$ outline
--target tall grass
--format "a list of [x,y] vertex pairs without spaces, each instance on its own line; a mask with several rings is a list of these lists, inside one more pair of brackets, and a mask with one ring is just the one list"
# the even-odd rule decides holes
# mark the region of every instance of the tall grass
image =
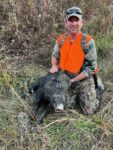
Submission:
[[0,84],[1,88],[0,93],[0,131],[1,129],[0,136],[0,148],[7,150],[14,150],[12,149],[19,150],[29,149],[39,150],[46,149],[50,150],[59,149],[76,150],[76,149],[80,150],[84,149],[89,150],[93,150],[100,149],[109,150],[113,149],[113,143],[112,145],[113,135],[113,121],[112,117],[113,113],[113,100],[109,90],[106,91],[105,96],[103,100],[104,104],[103,104],[101,109],[94,115],[88,117],[83,115],[77,110],[66,110],[66,113],[60,115],[51,114],[44,119],[44,123],[42,125],[38,125],[35,121],[29,121],[29,117],[32,107],[33,99],[28,93],[28,87],[31,82],[38,77],[47,73],[47,69],[42,66],[31,64],[27,64],[27,66],[23,66],[24,70],[21,68],[15,75],[10,68],[8,71],[8,62],[7,64],[7,69],[5,67],[1,69]]
[[[1,22],[0,33],[0,149],[3,150],[71,150],[113,150],[113,84],[112,85],[113,79],[112,75],[113,73],[113,54],[112,56],[113,46],[112,42],[113,36],[113,20],[112,16],[113,2],[110,0],[91,0],[87,1],[73,0],[52,1],[30,0],[26,1],[12,0],[9,1],[5,0],[0,3],[0,12],[1,14],[0,18]],[[44,124],[38,125],[36,121],[30,121],[29,117],[31,114],[33,99],[28,93],[28,87],[35,79],[47,73],[49,68],[43,66],[50,66],[51,53],[54,43],[59,34],[64,31],[64,10],[72,5],[76,5],[81,7],[84,13],[84,28],[85,32],[94,36],[96,42],[98,54],[98,62],[101,69],[101,74],[105,84],[106,90],[103,96],[99,111],[94,115],[90,116],[86,116],[79,112],[79,109],[71,110],[66,110],[64,114],[51,114],[44,119]]]

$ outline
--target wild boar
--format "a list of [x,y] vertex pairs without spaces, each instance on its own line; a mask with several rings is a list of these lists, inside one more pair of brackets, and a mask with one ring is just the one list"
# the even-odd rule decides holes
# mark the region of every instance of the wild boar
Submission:
[[[49,73],[46,75],[40,78],[32,84],[29,90],[29,93],[34,93],[35,97],[34,109],[34,113],[33,113],[34,118],[37,118],[38,122],[40,123],[46,115],[48,113],[53,110],[55,111],[64,110],[64,109],[66,102],[66,97],[68,90],[71,85],[70,79],[67,75],[62,72],[57,72],[53,74]],[[37,117],[38,111],[40,107],[41,102],[42,103],[45,102],[46,104],[44,108],[42,113]]]

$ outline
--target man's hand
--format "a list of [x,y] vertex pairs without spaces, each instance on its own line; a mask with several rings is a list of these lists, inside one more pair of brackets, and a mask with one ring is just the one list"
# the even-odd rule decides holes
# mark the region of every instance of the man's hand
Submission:
[[72,84],[73,83],[76,81],[73,79],[70,80]]
[[87,77],[82,71],[81,73],[76,76],[75,78],[71,79],[71,83],[75,82],[79,82]]
[[50,70],[50,73],[53,73],[58,72],[58,67],[57,66],[53,66]]

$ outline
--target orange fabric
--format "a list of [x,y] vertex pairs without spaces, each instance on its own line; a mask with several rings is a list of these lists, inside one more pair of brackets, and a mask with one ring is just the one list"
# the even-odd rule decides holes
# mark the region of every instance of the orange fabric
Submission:
[[[86,44],[88,44],[88,42],[92,39],[94,39],[94,37],[90,35],[88,35],[86,39]],[[57,42],[58,42],[58,46],[59,45],[64,35],[65,34],[63,34],[59,36]]]
[[88,35],[86,39],[86,44],[88,44],[88,42],[92,39],[94,39],[94,37],[89,35]]
[[99,71],[99,67],[97,65],[96,69],[95,69],[93,74],[97,74]]
[[[71,45],[70,41],[70,37],[68,35],[66,38],[66,40],[65,40],[63,45],[60,50],[60,66],[59,66],[62,70],[66,70],[72,73],[79,73],[80,70],[83,64],[85,55],[81,46],[82,33],[81,35],[80,33]],[[62,39],[62,36],[60,36],[58,41],[58,45],[61,37]]]
[[[84,34],[82,34],[78,35],[78,36],[73,43],[74,44],[70,44],[70,39],[68,35],[66,38],[66,40],[65,40],[63,45],[60,50],[60,67],[62,70],[66,70],[72,73],[78,73],[80,70],[83,64],[85,55],[83,50],[81,46],[81,42],[82,36]],[[88,44],[88,42],[93,38],[94,40],[94,37],[89,35],[88,35],[86,39],[86,44]],[[58,41],[57,39],[58,45],[59,45],[62,40],[62,39],[64,35],[63,34],[59,36]],[[97,66],[94,72],[94,74],[98,73],[99,71],[99,70],[98,66]]]
[[58,46],[59,45],[64,35],[63,34],[59,36],[57,42],[58,42]]

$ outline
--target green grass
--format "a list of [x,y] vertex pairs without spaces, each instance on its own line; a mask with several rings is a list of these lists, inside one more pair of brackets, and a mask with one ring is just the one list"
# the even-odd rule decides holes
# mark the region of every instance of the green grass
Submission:
[[23,113],[29,118],[30,111],[32,107],[33,98],[28,94],[28,88],[31,82],[33,82],[36,78],[41,76],[47,73],[48,69],[33,63],[25,65],[17,71],[12,69],[8,69],[9,64],[8,61],[4,61],[5,64],[4,68],[2,68],[0,76],[0,150],[26,150],[24,149],[33,150],[97,150],[95,149],[112,150],[113,148],[113,143],[112,145],[113,137],[113,118],[113,114],[112,95],[113,91],[108,87],[109,90],[106,91],[104,99],[104,103],[101,108],[99,112],[94,115],[90,116],[84,116],[81,112],[77,112],[77,110],[73,110],[67,111],[66,115],[60,116],[55,116],[52,114],[45,118],[43,124],[39,125],[35,122],[29,122],[27,128],[26,126],[25,131],[21,132],[21,125],[18,118],[19,114]]

